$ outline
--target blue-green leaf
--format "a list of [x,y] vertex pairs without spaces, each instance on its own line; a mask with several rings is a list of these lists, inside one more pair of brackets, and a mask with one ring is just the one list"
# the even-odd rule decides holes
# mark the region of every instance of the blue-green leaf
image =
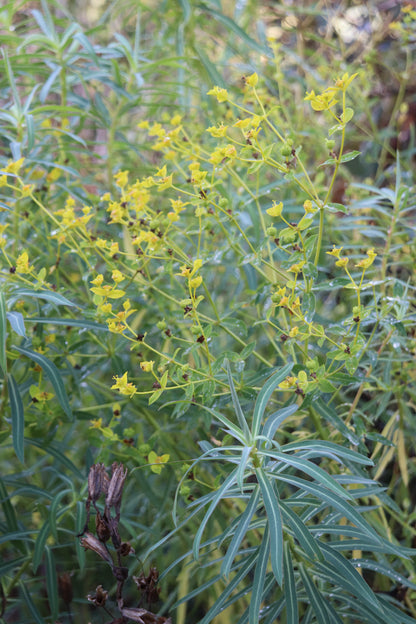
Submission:
[[247,444],[244,437],[243,431],[235,425],[226,417],[216,410],[200,404],[197,405],[207,411],[224,425],[228,429],[230,434],[238,440],[243,445]]
[[208,611],[204,617],[199,622],[199,624],[207,624],[223,610],[223,606],[227,599],[235,590],[243,579],[247,576],[257,560],[257,553],[253,553],[242,566],[238,573],[234,576],[232,580],[223,591],[212,607]]
[[38,323],[75,327],[80,327],[84,329],[99,330],[109,331],[107,325],[85,319],[81,319],[46,317],[27,317],[25,322]]
[[232,564],[236,556],[241,543],[247,533],[249,525],[256,510],[260,495],[260,491],[258,487],[256,487],[252,494],[244,511],[241,515],[230,544],[224,557],[221,567],[221,574],[224,578],[229,576]]
[[360,438],[352,431],[348,428],[337,414],[333,408],[327,404],[320,398],[314,401],[313,406],[320,415],[348,439],[351,444],[358,446],[360,443]]
[[7,365],[6,346],[7,330],[6,311],[6,307],[4,293],[0,291],[0,366],[5,376],[7,373]]
[[33,618],[33,621],[37,624],[46,624],[45,621],[38,611],[26,586],[23,580],[19,582],[20,589],[30,612]]
[[64,384],[58,369],[53,363],[44,356],[30,349],[13,345],[13,348],[23,355],[31,359],[41,366],[45,372],[52,384],[58,400],[66,415],[72,419],[72,414]]
[[266,457],[270,457],[277,460],[283,464],[288,464],[307,474],[313,479],[319,482],[330,490],[335,492],[344,499],[351,499],[353,498],[349,492],[345,489],[327,473],[323,469],[309,461],[296,456],[272,450],[268,451],[260,451],[257,453]]
[[319,544],[310,532],[307,526],[302,521],[297,514],[292,511],[289,505],[281,501],[280,505],[281,511],[285,524],[289,525],[296,539],[305,552],[305,554],[312,559],[315,559],[323,561],[323,555],[320,549]]
[[201,522],[194,539],[193,546],[193,554],[196,561],[199,557],[199,552],[200,544],[203,532],[210,517],[220,501],[225,495],[228,489],[236,482],[236,469],[231,472],[211,498],[211,502],[205,515]]
[[49,520],[46,520],[39,532],[36,541],[34,549],[33,556],[32,565],[33,573],[36,574],[44,553],[46,541],[50,533],[50,525]]
[[7,317],[10,323],[13,330],[19,335],[26,338],[26,333],[23,316],[20,312],[13,311],[11,312],[7,312]]
[[309,601],[315,613],[316,619],[319,624],[329,624],[324,600],[322,596],[315,586],[302,564],[299,564],[299,569],[304,587],[309,598]]
[[47,546],[45,547],[46,579],[46,585],[49,602],[50,607],[53,621],[57,620],[59,607],[58,602],[58,596],[57,573],[56,567],[55,560],[52,550]]
[[73,463],[70,459],[66,457],[63,450],[59,448],[57,448],[51,444],[45,445],[38,441],[30,438],[26,438],[26,443],[35,446],[46,453],[50,454],[57,461],[63,465],[79,479],[84,479],[84,475],[80,471]]
[[80,307],[68,299],[60,294],[48,291],[40,291],[34,290],[27,288],[21,288],[14,291],[10,298],[10,302],[14,302],[22,297],[30,297],[34,298],[43,299],[55,304],[56,305],[65,305],[73,307]]
[[0,503],[3,510],[4,516],[6,521],[7,531],[12,532],[18,531],[18,525],[16,515],[14,509],[7,491],[2,479],[0,477]]
[[234,408],[240,427],[244,434],[247,444],[250,439],[250,431],[247,424],[246,419],[243,413],[238,399],[230,369],[229,360],[225,359],[224,363],[227,373],[228,381],[232,398]]
[[262,430],[262,435],[271,441],[273,439],[277,430],[284,421],[285,419],[289,417],[297,411],[299,406],[296,404],[292,404],[277,411],[267,418]]
[[318,456],[324,455],[338,460],[342,458],[359,464],[371,466],[375,464],[372,460],[357,452],[332,442],[320,440],[308,440],[304,441],[296,441],[282,446],[281,450],[284,452],[295,450],[311,450]]
[[289,544],[286,542],[284,546],[283,564],[284,578],[284,587],[286,607],[286,612],[287,624],[299,624],[298,615],[298,605],[295,580],[292,561]]
[[9,398],[10,402],[12,426],[12,437],[14,449],[19,460],[24,464],[24,410],[22,401],[17,384],[12,374],[7,375]]
[[271,563],[273,572],[277,582],[281,587],[283,576],[283,532],[278,497],[273,484],[268,480],[268,476],[264,473],[262,469],[256,469],[257,478],[261,489],[269,526],[271,547]]
[[0,536],[0,544],[10,542],[14,540],[19,541],[33,541],[32,537],[34,532],[33,530],[28,530],[26,531],[16,531],[12,533],[8,533]]
[[260,428],[262,419],[268,402],[275,389],[281,381],[283,381],[290,372],[294,364],[291,363],[278,370],[270,376],[263,386],[257,397],[253,413],[252,434],[254,439],[258,435]]
[[50,531],[57,542],[58,539],[56,523],[57,510],[62,498],[67,495],[71,493],[71,489],[66,489],[57,493],[50,505],[49,513],[49,517]]
[[[326,560],[331,563],[336,570],[347,580],[350,582],[355,591],[355,595],[365,601],[373,605],[373,608],[380,609],[380,604],[376,596],[355,568],[354,565],[361,565],[355,561],[350,561],[345,558],[339,553],[333,550],[330,545],[322,544],[322,551]],[[403,577],[402,576],[400,580],[396,579],[399,583]],[[416,589],[416,585],[413,585],[413,589]]]
[[[371,570],[394,580],[397,584],[401,584],[414,590],[416,589],[416,584],[397,572],[389,566],[379,561],[375,561],[367,559],[354,559],[351,563],[356,566],[362,569],[366,569]],[[360,578],[362,577],[356,572]]]
[[27,556],[23,556],[16,559],[5,561],[4,563],[0,564],[0,578],[16,569],[21,567],[27,560]]
[[210,9],[204,4],[203,10],[214,17],[217,21],[222,23],[225,27],[235,33],[247,46],[251,48],[258,53],[271,57],[272,55],[270,50],[264,46],[260,44],[248,35],[246,31],[241,28],[236,22],[229,17],[225,15],[221,12]]
[[274,477],[278,479],[294,485],[300,489],[309,492],[332,507],[338,510],[354,524],[362,529],[369,536],[380,544],[379,537],[372,527],[365,521],[357,510],[332,491],[331,493],[326,489],[315,483],[310,482],[294,476],[288,476],[278,472]]
[[270,538],[268,526],[266,525],[258,553],[258,554],[252,587],[252,593],[249,608],[249,624],[258,624],[261,605],[263,598],[263,590],[266,576],[270,550]]

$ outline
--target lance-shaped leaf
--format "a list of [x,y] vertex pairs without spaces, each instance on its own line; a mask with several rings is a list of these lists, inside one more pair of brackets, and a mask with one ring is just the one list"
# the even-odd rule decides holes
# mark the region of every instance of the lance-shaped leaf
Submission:
[[7,373],[7,365],[6,348],[7,328],[7,324],[6,307],[4,293],[0,291],[0,366],[5,376]]
[[309,461],[296,456],[285,453],[281,453],[277,451],[259,451],[259,455],[264,455],[277,460],[283,464],[286,464],[295,468],[307,474],[313,479],[319,482],[330,490],[333,491],[343,498],[348,499],[352,499],[352,495],[338,483],[327,473],[323,469]]
[[241,514],[239,522],[236,528],[232,539],[222,563],[221,570],[221,574],[225,577],[229,576],[232,564],[236,556],[241,543],[243,540],[248,530],[249,525],[256,510],[260,494],[260,490],[257,486],[253,492],[243,513]]
[[209,519],[220,501],[225,495],[227,491],[236,481],[237,468],[231,472],[218,489],[212,496],[211,503],[195,535],[193,546],[193,554],[195,559],[198,559],[200,544],[203,532]]
[[15,311],[11,311],[6,313],[8,319],[13,330],[19,335],[26,338],[26,332],[25,328],[23,315],[19,312]]
[[265,582],[270,551],[270,539],[268,526],[266,525],[260,546],[258,551],[258,555],[252,587],[252,593],[249,608],[249,624],[257,624],[259,620],[259,616],[262,600],[263,602],[263,590]]
[[10,405],[11,411],[13,447],[19,460],[24,464],[24,412],[23,405],[18,388],[18,386],[12,374],[8,374],[7,377]]
[[233,380],[231,373],[230,366],[227,358],[224,363],[226,368],[227,372],[228,381],[232,398],[234,408],[238,421],[247,443],[249,443],[250,437],[250,431],[247,424],[245,417],[238,399]]
[[66,415],[72,419],[72,414],[68,398],[62,378],[57,367],[49,360],[44,356],[30,349],[14,345],[13,348],[23,355],[31,359],[41,366],[51,382],[58,400]]
[[327,612],[324,599],[320,592],[319,592],[304,568],[301,564],[299,568],[303,584],[316,617],[316,621],[320,624],[329,624]]
[[297,411],[299,406],[296,404],[292,404],[277,411],[267,418],[262,430],[262,436],[266,437],[267,439],[272,440],[274,437],[277,430],[281,425],[285,419],[289,417]]
[[279,502],[273,483],[270,482],[267,476],[262,469],[256,469],[256,474],[261,490],[268,520],[270,534],[271,554],[271,564],[274,575],[279,585],[282,585],[283,573],[283,533]]
[[253,414],[252,433],[253,439],[257,436],[260,430],[261,422],[268,402],[272,394],[279,383],[283,381],[290,372],[293,366],[291,363],[273,373],[265,383],[259,393],[255,404]]
[[286,612],[287,624],[298,624],[298,605],[296,587],[292,560],[290,552],[289,544],[285,542],[284,549],[283,563],[284,575],[284,588],[286,604]]
[[22,297],[26,297],[42,299],[48,301],[57,305],[64,305],[68,306],[79,307],[79,306],[60,294],[49,291],[38,291],[27,288],[22,288],[14,291],[10,298],[10,302],[14,302]]

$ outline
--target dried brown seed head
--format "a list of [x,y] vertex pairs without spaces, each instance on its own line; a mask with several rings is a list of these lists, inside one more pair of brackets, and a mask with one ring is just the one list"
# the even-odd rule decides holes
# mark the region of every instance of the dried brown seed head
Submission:
[[105,470],[104,464],[95,464],[91,466],[88,477],[88,498],[94,503],[98,500],[102,493],[106,495],[108,488],[108,476]]
[[113,561],[111,556],[106,546],[93,535],[87,531],[80,541],[81,545],[86,549],[92,550],[97,554],[104,560],[108,562],[113,567]]
[[108,524],[99,511],[97,511],[96,520],[96,533],[98,537],[101,542],[106,542],[110,538],[111,532]]
[[96,589],[96,593],[87,595],[87,599],[91,602],[93,602],[96,606],[101,607],[99,606],[104,606],[108,597],[108,591],[104,590],[101,584]]
[[110,508],[113,506],[116,510],[117,513],[120,508],[124,484],[127,474],[127,467],[125,470],[123,464],[114,463],[112,467],[112,475],[110,480],[106,497],[106,507]]

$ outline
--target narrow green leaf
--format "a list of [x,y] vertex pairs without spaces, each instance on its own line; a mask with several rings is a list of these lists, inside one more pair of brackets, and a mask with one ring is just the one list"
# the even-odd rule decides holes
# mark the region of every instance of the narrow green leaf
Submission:
[[233,405],[240,427],[243,432],[246,443],[249,443],[250,437],[250,431],[247,424],[246,419],[242,411],[235,388],[231,372],[229,363],[227,359],[225,359],[224,363],[227,373],[228,381],[232,398]]
[[304,587],[309,598],[309,601],[312,607],[316,617],[318,624],[329,624],[324,600],[322,596],[315,586],[302,564],[299,564],[299,569]]
[[269,481],[268,477],[262,469],[256,469],[257,478],[261,489],[266,512],[269,526],[271,547],[271,563],[273,572],[277,582],[281,587],[283,576],[283,532],[279,501],[273,484]]
[[14,540],[19,541],[33,541],[32,535],[35,531],[31,530],[29,531],[17,531],[13,533],[9,533],[0,536],[0,544],[10,542]]
[[270,538],[268,526],[266,525],[258,553],[252,588],[251,598],[249,608],[249,624],[258,624],[260,611],[263,598],[263,590],[265,582],[270,551]]
[[375,464],[372,460],[357,452],[332,442],[320,440],[308,440],[306,441],[298,441],[287,444],[281,447],[281,451],[284,452],[295,450],[313,451],[314,455],[308,455],[311,456],[327,456],[339,461],[340,457],[358,464],[371,466]]
[[19,335],[26,338],[26,333],[23,316],[20,312],[13,311],[11,312],[7,312],[7,317],[10,323],[13,330]]
[[[390,566],[379,561],[375,561],[367,559],[354,559],[351,563],[356,566],[362,569],[366,569],[371,570],[387,577],[395,581],[397,584],[406,586],[414,590],[416,589],[416,584],[397,572]],[[363,578],[357,573],[360,578]]]
[[313,479],[319,482],[330,490],[336,493],[343,498],[351,500],[352,498],[351,494],[346,490],[332,477],[321,468],[309,461],[289,454],[272,450],[268,451],[260,451],[257,453],[266,457],[270,457],[295,468],[309,475]]
[[247,446],[243,446],[241,454],[241,459],[238,466],[236,480],[237,484],[241,491],[243,491],[243,486],[244,476],[248,461],[249,461],[252,448]]
[[16,559],[10,560],[0,564],[0,578],[9,573],[13,573],[14,570],[21,567],[27,560],[27,556],[23,556]]
[[323,561],[324,557],[320,549],[320,545],[310,532],[307,526],[302,521],[297,514],[292,511],[289,505],[281,501],[280,506],[281,511],[285,524],[289,526],[293,533],[295,538],[303,549],[306,555],[313,560],[315,559]]
[[16,110],[17,116],[21,117],[20,116],[22,110],[21,103],[18,90],[16,84],[14,76],[9,60],[7,52],[7,48],[2,47],[1,51],[3,56],[5,65],[8,85],[10,85],[13,96],[13,100]]
[[30,349],[13,345],[13,348],[23,355],[24,355],[34,361],[42,367],[52,384],[58,400],[66,415],[72,419],[72,414],[68,398],[62,378],[56,366],[44,356]]
[[267,439],[272,440],[274,437],[277,430],[284,421],[284,420],[292,415],[297,411],[299,406],[296,404],[292,404],[277,411],[267,418],[262,430],[262,436],[266,437]]
[[56,305],[65,305],[75,307],[79,307],[74,303],[69,300],[60,294],[48,291],[39,291],[28,288],[21,288],[15,290],[10,298],[10,300],[14,302],[22,297],[30,297],[47,300]]
[[200,544],[203,532],[209,519],[220,501],[225,495],[228,489],[236,482],[236,469],[231,472],[218,489],[213,494],[211,498],[211,502],[205,515],[201,522],[194,539],[193,546],[193,555],[195,560],[198,560]]
[[13,446],[16,454],[21,463],[24,463],[24,410],[22,401],[17,384],[12,374],[8,374],[7,377],[9,397],[11,413],[12,427],[12,434]]
[[193,48],[195,53],[199,58],[209,77],[212,86],[218,86],[226,89],[226,84],[221,73],[217,69],[215,63],[212,63],[209,57],[199,45],[197,45]]
[[239,548],[248,530],[249,525],[256,510],[260,495],[260,490],[257,486],[252,494],[244,511],[241,516],[230,544],[224,557],[221,567],[221,575],[226,578],[229,576],[233,562],[237,554]]
[[360,438],[352,431],[346,426],[336,413],[334,409],[323,401],[320,397],[319,399],[315,400],[313,404],[313,408],[330,424],[334,427],[342,434],[346,437],[350,443],[356,446],[360,445]]
[[233,593],[240,583],[250,572],[257,560],[257,553],[254,553],[244,564],[239,571],[233,578],[232,580],[222,592],[219,597],[203,618],[199,622],[199,624],[207,624],[223,610],[223,606],[229,596]]
[[189,0],[179,0],[180,5],[182,9],[183,15],[183,21],[185,24],[189,21],[191,14],[191,6]]
[[[83,501],[78,501],[76,505],[75,528],[75,535],[80,535],[83,530],[85,525],[86,517],[85,505]],[[86,550],[82,547],[79,539],[77,539],[75,545],[77,557],[79,568],[81,573],[84,571],[86,562]]]
[[291,363],[278,370],[270,376],[263,386],[257,397],[253,413],[252,434],[254,439],[258,435],[260,428],[262,419],[268,402],[272,394],[280,382],[283,381],[290,372],[292,370],[293,364]]
[[57,542],[58,539],[56,522],[58,507],[60,504],[63,497],[71,493],[71,489],[66,489],[57,493],[53,499],[50,506],[49,511],[49,519],[50,531]]
[[6,350],[7,328],[7,324],[6,307],[4,293],[0,290],[0,366],[5,376],[7,373],[7,361]]
[[55,560],[52,550],[47,546],[45,547],[46,579],[46,585],[50,608],[53,622],[57,619],[58,615],[59,605],[57,575]]
[[55,447],[51,444],[45,445],[33,439],[27,438],[26,443],[35,446],[53,457],[68,470],[74,474],[78,479],[84,480],[84,476],[74,464],[71,460],[66,457],[64,450]]
[[229,431],[242,445],[247,445],[242,430],[235,425],[226,417],[216,410],[215,410],[204,405],[198,404],[198,406],[207,411],[224,425]]
[[338,510],[350,520],[354,524],[358,526],[368,535],[373,539],[380,543],[379,537],[372,527],[365,521],[357,510],[336,494],[318,485],[294,476],[289,476],[279,473],[273,476],[281,481],[284,481],[293,485],[302,490],[309,492],[332,507]]
[[[380,611],[380,605],[375,602],[375,597],[373,594],[371,602],[367,597],[362,595],[360,588],[355,586],[351,581],[350,575],[346,576],[344,574],[345,570],[343,568],[340,570],[336,568],[327,562],[325,564],[315,563],[314,573],[333,587],[340,588],[358,598],[360,602],[365,604],[370,608],[376,611]],[[367,588],[369,590],[368,585]]]
[[32,565],[33,573],[36,574],[44,553],[46,541],[50,533],[50,525],[49,520],[46,520],[39,532],[36,540],[33,555]]
[[29,610],[36,624],[47,624],[43,618],[37,609],[27,588],[26,587],[25,583],[22,579],[19,583],[21,592]]
[[7,530],[10,533],[18,531],[18,525],[16,515],[12,504],[6,488],[2,479],[0,477],[0,504],[1,504],[6,522]]
[[299,624],[298,613],[298,605],[295,580],[292,559],[291,557],[289,544],[286,542],[284,546],[283,564],[284,580],[284,587],[286,607],[286,612],[287,624]]
[[[333,550],[329,544],[322,544],[322,551],[326,560],[346,579],[350,582],[355,591],[355,595],[368,603],[372,604],[373,608],[380,609],[380,604],[377,597],[370,588],[363,578],[357,571],[354,566],[355,565],[359,566],[359,562],[354,561],[350,561],[345,558],[339,553]],[[412,589],[416,589],[416,585],[414,585]]]
[[[402,611],[391,605],[385,597],[381,595],[379,600],[382,602],[384,610],[384,621],[388,624],[396,623],[397,624],[414,624],[416,619],[407,615]],[[376,620],[373,621],[377,624]]]
[[216,20],[224,25],[228,29],[233,32],[250,48],[259,53],[268,57],[271,57],[272,55],[271,51],[257,42],[248,35],[246,31],[241,28],[236,22],[227,16],[220,12],[215,11],[214,9],[210,9],[205,5],[201,7],[204,11],[213,16]]
[[26,322],[47,324],[56,325],[68,326],[75,327],[80,327],[84,329],[101,330],[108,331],[107,325],[87,320],[87,319],[58,318],[54,317],[29,317],[25,318]]

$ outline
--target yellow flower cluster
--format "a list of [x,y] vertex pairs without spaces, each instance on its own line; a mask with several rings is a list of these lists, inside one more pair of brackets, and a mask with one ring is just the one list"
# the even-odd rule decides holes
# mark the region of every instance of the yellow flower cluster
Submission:
[[125,395],[131,397],[137,392],[137,389],[132,382],[128,382],[127,376],[127,372],[125,372],[122,377],[114,376],[115,384],[111,386],[111,389],[119,390],[120,394]]
[[304,99],[306,101],[310,101],[312,109],[318,111],[330,110],[339,101],[335,98],[339,92],[344,92],[358,74],[354,74],[350,77],[348,73],[345,73],[342,78],[338,78],[335,83],[335,86],[329,87],[319,95],[316,95],[313,90],[306,95]]
[[72,229],[81,228],[85,230],[85,226],[92,217],[91,211],[91,207],[82,207],[82,216],[78,215],[75,210],[75,199],[69,196],[66,200],[64,208],[57,210],[55,214],[61,217],[61,223],[64,230]]

